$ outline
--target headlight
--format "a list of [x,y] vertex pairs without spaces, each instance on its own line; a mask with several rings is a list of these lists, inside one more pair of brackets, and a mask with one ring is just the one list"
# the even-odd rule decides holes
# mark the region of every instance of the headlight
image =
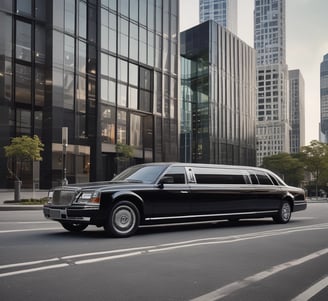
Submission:
[[49,191],[48,194],[48,202],[49,204],[52,203],[54,192],[55,191]]
[[80,196],[78,198],[78,202],[81,203],[86,203],[99,204],[100,202],[100,194],[97,192],[82,192]]

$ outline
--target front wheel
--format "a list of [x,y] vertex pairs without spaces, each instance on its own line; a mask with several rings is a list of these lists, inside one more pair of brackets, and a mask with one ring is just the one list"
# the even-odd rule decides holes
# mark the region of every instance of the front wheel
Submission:
[[71,232],[80,232],[87,228],[88,226],[88,224],[81,223],[65,222],[60,223],[62,224],[63,228]]
[[291,217],[291,212],[292,212],[290,203],[287,201],[283,201],[281,207],[278,212],[277,215],[273,216],[273,218],[274,222],[283,224],[288,223]]
[[138,208],[132,203],[128,201],[121,201],[114,206],[111,211],[109,215],[107,223],[104,228],[107,233],[111,236],[118,237],[127,237],[133,235],[137,230],[139,226],[140,222],[140,214]]

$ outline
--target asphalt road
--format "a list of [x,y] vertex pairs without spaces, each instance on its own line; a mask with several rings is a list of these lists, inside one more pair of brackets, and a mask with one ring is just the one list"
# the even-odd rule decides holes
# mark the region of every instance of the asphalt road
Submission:
[[163,227],[141,228],[135,236],[125,239],[107,238],[102,230],[95,227],[88,227],[83,233],[73,234],[61,228],[59,224],[44,219],[40,211],[0,211],[0,300],[93,300],[127,301],[132,300],[152,301],[187,300],[203,301],[218,300],[298,300],[328,300],[328,203],[309,205],[307,210],[294,214],[288,225],[276,225],[269,219],[243,221],[234,224],[223,221],[213,223]]

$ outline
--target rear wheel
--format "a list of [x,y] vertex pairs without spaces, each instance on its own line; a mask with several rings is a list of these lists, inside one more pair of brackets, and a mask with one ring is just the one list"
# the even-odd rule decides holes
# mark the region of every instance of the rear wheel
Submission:
[[290,202],[286,201],[283,201],[280,208],[278,214],[274,216],[273,217],[274,222],[284,224],[284,223],[288,223],[291,217],[291,211],[292,213]]
[[107,223],[104,228],[107,233],[111,236],[118,237],[127,237],[133,235],[137,230],[139,226],[140,222],[140,213],[137,207],[132,203],[128,201],[121,201],[114,206],[111,211],[109,215]]
[[88,226],[88,224],[81,223],[65,222],[61,222],[62,226],[67,230],[71,232],[80,232],[87,228]]

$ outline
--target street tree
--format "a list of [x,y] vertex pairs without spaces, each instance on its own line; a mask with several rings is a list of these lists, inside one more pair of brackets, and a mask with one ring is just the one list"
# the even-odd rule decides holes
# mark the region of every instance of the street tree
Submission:
[[312,140],[310,145],[302,147],[301,151],[302,153],[301,160],[304,162],[305,170],[312,174],[314,178],[316,193],[317,198],[318,196],[318,188],[320,184],[326,185],[327,181],[326,177],[328,168],[328,144],[323,143],[316,140]]
[[9,172],[19,185],[15,185],[15,189],[20,190],[20,176],[19,171],[21,167],[24,162],[37,161],[42,161],[41,153],[44,149],[44,146],[38,136],[34,134],[33,138],[25,135],[20,137],[16,137],[11,139],[11,144],[7,146],[4,146],[5,154],[7,158],[7,167]]
[[134,150],[133,146],[121,143],[117,143],[116,146],[116,153],[117,167],[117,171],[119,172],[128,167],[129,164],[134,155]]
[[286,183],[293,186],[299,186],[304,178],[304,167],[301,161],[299,161],[295,156],[294,158],[291,154],[285,153],[278,154],[263,158],[263,162],[262,167],[266,168],[278,174],[282,178],[283,178]]

